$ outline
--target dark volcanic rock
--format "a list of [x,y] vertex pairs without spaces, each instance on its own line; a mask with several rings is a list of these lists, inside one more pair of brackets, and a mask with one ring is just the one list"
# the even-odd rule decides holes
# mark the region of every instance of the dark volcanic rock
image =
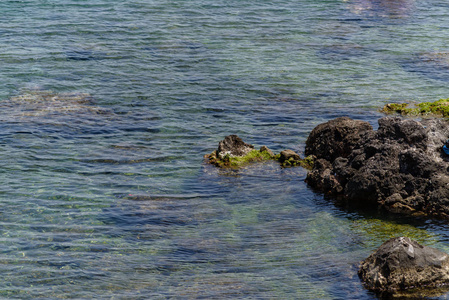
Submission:
[[367,259],[362,262],[358,273],[368,289],[378,292],[396,293],[396,292],[418,287],[420,288],[437,287],[449,283],[449,255],[431,247],[423,246],[414,241],[406,237],[397,237],[389,240],[383,244],[372,254]]
[[365,122],[351,120],[347,118],[339,118],[320,125],[315,128],[307,141],[306,154],[315,154],[317,158],[313,170],[308,173],[306,181],[312,186],[328,194],[343,195],[345,199],[353,202],[374,204],[396,213],[420,213],[449,218],[449,157],[442,150],[443,143],[449,138],[449,123],[441,119],[430,119],[419,122],[414,120],[404,120],[400,118],[386,117],[379,120],[379,127],[377,131],[372,130]]
[[323,158],[331,162],[338,157],[345,157],[349,155],[353,147],[359,143],[360,135],[365,132],[373,129],[371,125],[367,122],[353,120],[347,117],[342,117],[319,125],[311,132],[307,141],[305,151],[306,156],[311,155],[315,155],[318,159]]

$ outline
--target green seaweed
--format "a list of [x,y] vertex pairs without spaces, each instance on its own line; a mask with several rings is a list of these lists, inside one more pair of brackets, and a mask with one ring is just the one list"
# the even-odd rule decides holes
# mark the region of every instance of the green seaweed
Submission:
[[440,116],[445,118],[449,117],[449,98],[445,99],[441,99],[433,102],[426,102],[415,104],[410,105],[410,103],[394,103],[386,104],[381,111],[385,113],[398,113],[402,115],[411,116],[420,116],[418,115],[424,116],[431,115]]
[[275,156],[273,156],[267,151],[252,150],[244,156],[233,156],[228,154],[221,158],[217,156],[216,150],[210,154],[205,156],[209,161],[210,163],[215,165],[219,167],[230,168],[238,168],[246,165],[253,162],[259,162],[271,160],[275,160]]
[[299,166],[312,171],[316,157],[312,155],[310,155],[302,159],[297,160],[292,157],[290,159],[283,161],[280,160],[281,155],[279,154],[273,155],[271,151],[265,151],[253,150],[244,156],[233,156],[228,154],[221,158],[218,155],[216,151],[204,156],[208,161],[210,163],[218,167],[225,168],[229,168],[236,169],[247,165],[254,162],[260,162],[272,160],[280,162],[282,167],[295,167]]
[[425,102],[417,105],[420,110],[421,115],[422,114],[428,114],[430,113],[440,115],[444,117],[448,117],[449,115],[449,98],[447,99],[441,99],[434,102]]
[[275,159],[279,161],[282,167],[293,167],[300,166],[311,171],[313,168],[316,157],[312,155],[310,155],[304,158],[305,159],[300,159],[298,160],[291,157],[287,160],[283,161],[280,160],[280,155],[276,155]]
[[233,157],[230,157],[230,160],[231,166],[238,166],[247,164],[253,162],[259,162],[268,160],[272,160],[273,158],[268,151],[264,151],[252,150],[246,155],[241,157],[237,156]]
[[435,234],[424,229],[419,228],[409,224],[403,224],[392,221],[384,220],[374,218],[372,219],[364,219],[354,220],[351,227],[355,232],[359,232],[367,238],[365,244],[369,245],[373,249],[379,246],[377,241],[385,241],[393,237],[404,236],[408,237],[422,244],[429,245],[435,245],[438,241],[438,235]]
[[312,170],[314,166],[314,163],[316,159],[316,156],[312,155],[309,155],[300,161],[300,165],[304,168],[310,170]]
[[282,162],[279,160],[281,164],[282,167],[293,167],[301,165],[301,160],[297,160],[292,157],[289,158],[289,159]]
[[409,104],[407,103],[389,103],[384,106],[382,110],[385,113],[401,113],[406,110]]

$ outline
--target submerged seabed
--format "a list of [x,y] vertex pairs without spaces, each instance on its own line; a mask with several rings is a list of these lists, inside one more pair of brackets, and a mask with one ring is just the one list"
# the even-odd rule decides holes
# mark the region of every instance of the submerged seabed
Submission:
[[212,151],[226,134],[238,134],[247,142],[279,151],[287,148],[302,152],[307,135],[317,124],[341,115],[376,123],[379,108],[388,102],[431,101],[449,97],[447,88],[449,60],[447,44],[448,6],[445,1],[384,0],[290,1],[180,1],[106,0],[0,1],[0,100],[0,297],[29,299],[80,298],[114,299],[217,298],[284,299],[376,299],[361,284],[356,274],[358,263],[389,237],[405,235],[449,253],[447,225],[436,221],[415,220],[344,206],[311,190],[304,182],[306,171],[301,168],[281,169],[277,164],[265,163],[229,173],[204,164],[202,156]]

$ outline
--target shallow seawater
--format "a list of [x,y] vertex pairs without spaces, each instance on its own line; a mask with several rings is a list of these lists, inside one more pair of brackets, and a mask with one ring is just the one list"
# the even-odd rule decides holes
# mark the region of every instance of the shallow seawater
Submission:
[[389,102],[430,101],[448,97],[447,3],[443,1],[386,0],[212,1],[202,0],[182,1],[104,0],[8,1],[0,1],[0,83],[0,251],[0,298],[43,299],[68,298],[127,299],[376,299],[376,295],[365,290],[357,277],[357,265],[389,237],[405,235],[449,253],[449,232],[444,222],[411,219],[345,206],[312,190],[304,182],[307,171],[301,168],[282,169],[275,163],[256,164],[239,171],[224,171],[205,164],[202,156],[211,152],[226,135],[237,134],[257,147],[265,145],[277,152],[290,148],[302,154],[308,133],[318,124],[341,115],[367,121],[376,126],[380,107]]

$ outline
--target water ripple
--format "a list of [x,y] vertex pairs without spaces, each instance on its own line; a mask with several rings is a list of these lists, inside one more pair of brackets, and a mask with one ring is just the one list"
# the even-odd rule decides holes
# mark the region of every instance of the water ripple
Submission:
[[444,224],[432,221],[417,221],[354,208],[314,192],[303,182],[307,171],[301,168],[281,168],[277,162],[258,163],[239,170],[220,170],[204,163],[203,155],[212,152],[226,135],[237,134],[257,147],[265,145],[277,152],[288,148],[302,154],[308,133],[317,125],[334,117],[347,116],[377,124],[378,108],[389,102],[432,101],[446,96],[447,3],[440,1],[385,0],[315,1],[216,1],[196,0],[184,2],[94,0],[22,1],[0,1],[0,62],[2,66],[0,96],[0,270],[2,274],[0,298],[89,298],[158,299],[172,298],[305,299],[375,299],[363,287],[356,275],[358,263],[390,236],[405,234],[447,251],[448,234]]

